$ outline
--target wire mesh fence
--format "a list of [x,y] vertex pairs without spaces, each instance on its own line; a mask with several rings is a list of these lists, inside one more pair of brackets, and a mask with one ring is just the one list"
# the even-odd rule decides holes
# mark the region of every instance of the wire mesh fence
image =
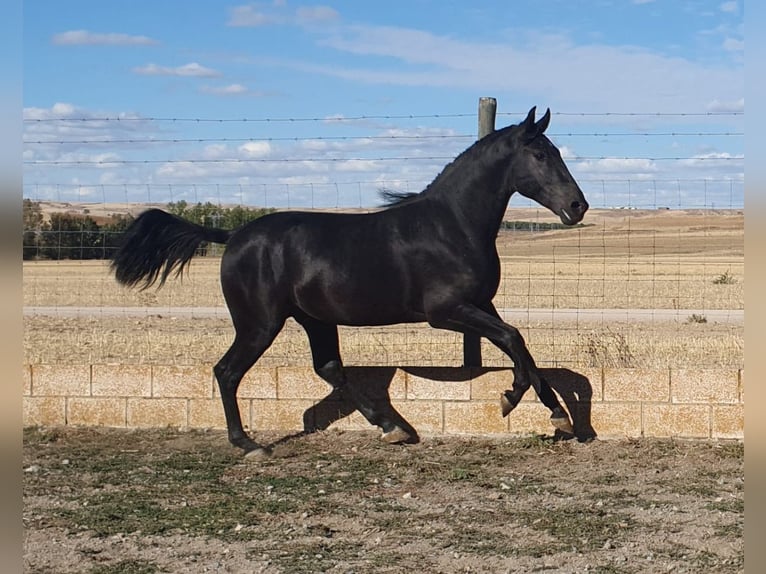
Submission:
[[[355,212],[379,209],[381,189],[420,192],[446,164],[475,139],[466,128],[474,114],[437,114],[429,116],[215,120],[192,118],[29,118],[25,121],[24,254],[25,359],[29,362],[116,362],[214,364],[231,344],[233,333],[217,279],[221,246],[203,246],[185,278],[158,291],[126,291],[108,274],[108,260],[130,218],[151,205],[173,210],[207,225],[234,227],[248,218],[278,209],[328,209]],[[581,127],[592,115],[555,113],[551,133],[592,207],[581,227],[560,230],[552,213],[514,195],[497,239],[503,274],[494,303],[504,317],[520,329],[538,363],[545,366],[590,367],[742,367],[744,359],[744,189],[741,114],[593,114],[601,125]],[[462,335],[415,324],[380,328],[341,328],[341,348],[346,364],[387,365],[459,365],[462,361]],[[258,364],[311,364],[307,339],[298,326],[290,322]],[[511,361],[486,341],[482,343],[483,365],[509,365]],[[325,131],[307,135],[305,125]]]
[[[540,365],[608,367],[675,366],[742,366],[744,331],[744,214],[742,209],[626,210],[593,208],[582,227],[558,230],[552,215],[538,207],[510,208],[497,240],[503,274],[494,303],[506,320],[520,328]],[[231,342],[233,333],[218,283],[221,246],[202,247],[187,276],[167,284],[161,290],[129,291],[118,286],[108,272],[108,258],[121,233],[82,225],[80,230],[51,230],[25,235],[24,302],[27,313],[27,350],[30,361],[66,361],[84,353],[91,362],[215,362]],[[459,365],[462,359],[462,336],[417,325],[376,328],[343,328],[341,336],[344,358],[348,364]],[[304,334],[291,323],[262,361],[267,364],[309,364],[310,354]],[[482,344],[485,366],[510,365],[509,360],[488,343]],[[77,210],[94,212],[95,208],[69,203],[70,216],[77,221]],[[119,209],[104,203],[98,208],[114,218]],[[139,212],[146,204],[133,204],[125,212]],[[43,211],[59,209],[58,204],[41,204]]]

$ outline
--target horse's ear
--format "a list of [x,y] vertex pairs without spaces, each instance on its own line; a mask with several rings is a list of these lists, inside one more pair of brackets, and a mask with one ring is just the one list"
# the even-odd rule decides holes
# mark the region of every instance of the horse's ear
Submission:
[[527,117],[522,123],[526,132],[529,132],[534,129],[535,122],[536,106],[533,106],[529,111]]
[[535,115],[536,107],[533,107],[530,111],[527,117],[523,123],[525,140],[529,142],[536,138],[538,136],[545,132],[550,122],[550,109],[548,108],[544,116],[539,121],[535,122]]
[[549,107],[543,117],[537,122],[536,126],[538,135],[545,132],[550,122],[551,116]]

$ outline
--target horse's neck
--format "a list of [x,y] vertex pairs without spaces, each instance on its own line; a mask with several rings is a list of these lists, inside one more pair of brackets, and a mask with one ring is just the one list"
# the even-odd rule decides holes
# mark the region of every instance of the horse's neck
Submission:
[[493,242],[501,223],[511,194],[511,189],[503,189],[505,157],[493,160],[487,159],[489,165],[475,166],[476,161],[485,161],[481,159],[463,164],[457,161],[449,165],[431,185],[434,197],[449,206],[469,234],[479,237],[490,237]]

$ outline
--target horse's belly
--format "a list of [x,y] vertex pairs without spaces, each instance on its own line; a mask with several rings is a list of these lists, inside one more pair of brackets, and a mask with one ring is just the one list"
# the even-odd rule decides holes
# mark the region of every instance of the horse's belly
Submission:
[[299,305],[302,311],[317,319],[327,323],[354,326],[376,326],[403,323],[421,322],[426,320],[424,312],[406,307],[399,302],[391,302],[362,298],[345,300],[337,298],[319,300],[314,303]]

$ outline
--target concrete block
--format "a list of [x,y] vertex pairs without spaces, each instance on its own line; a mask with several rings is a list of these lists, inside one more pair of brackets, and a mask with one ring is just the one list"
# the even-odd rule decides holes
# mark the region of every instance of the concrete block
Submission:
[[92,395],[98,397],[150,397],[152,390],[152,367],[148,365],[97,364],[92,366]]
[[[525,403],[521,402],[506,418],[508,425],[508,432],[515,435],[524,435],[532,433],[539,434],[551,435],[556,431],[550,422],[550,411],[540,403]],[[497,413],[500,416],[499,406]]]
[[127,398],[127,426],[133,428],[152,428],[173,427],[184,428],[188,426],[187,405],[187,400],[180,398]]
[[[222,404],[220,398],[216,397],[211,399],[190,399],[188,402],[188,428],[209,429],[226,430],[226,422]],[[238,403],[243,426],[246,430],[250,428],[251,414],[251,400],[247,399],[240,399]]]
[[365,388],[374,395],[384,395],[386,392],[391,399],[402,399],[406,398],[406,374],[403,370],[393,367],[364,367],[352,366],[345,368],[348,382]]
[[706,405],[676,404],[643,404],[643,435],[649,437],[710,438],[711,432],[710,407]]
[[277,367],[277,398],[281,400],[288,399],[303,399],[320,400],[332,392],[332,387],[317,375],[311,367]]
[[721,439],[744,439],[745,427],[745,409],[743,404],[735,405],[716,405],[712,407],[712,438]]
[[734,404],[739,402],[740,391],[739,384],[739,371],[732,369],[671,369],[670,377],[671,383],[671,397],[673,403],[719,403]]
[[407,369],[407,400],[471,400],[471,383],[472,369],[456,367],[424,367]]
[[604,373],[602,368],[593,368],[591,369],[578,369],[579,373],[586,377],[591,386],[592,393],[592,401],[604,401],[603,391],[604,393]]
[[549,384],[562,400],[569,405],[574,403],[599,401],[603,400],[603,374],[601,368],[581,369],[575,370],[563,368],[543,368],[539,370],[541,375]]
[[413,426],[418,433],[431,434],[442,434],[444,431],[443,401],[437,401],[420,400],[416,401],[406,400],[400,401],[392,401],[392,405],[402,416],[406,420]]
[[[277,398],[277,368],[257,367],[253,368],[244,376],[237,393],[238,398],[259,399],[273,399]],[[214,396],[220,397],[219,387],[216,381],[214,384]]]
[[[220,398],[217,397],[208,399],[190,399],[188,402],[188,426],[191,428],[208,429],[226,429],[226,423],[222,405]],[[243,426],[249,426],[250,416],[250,401],[246,399],[238,401],[240,412],[242,418]]]
[[373,427],[358,411],[354,411],[354,412],[337,420],[331,424],[328,428],[333,429],[339,429],[347,431],[368,431],[373,430],[377,427]]
[[[225,418],[220,398],[212,398],[208,399],[190,399],[188,402],[188,424],[189,428],[202,429],[225,429],[226,425]],[[245,405],[249,411],[249,400]]]
[[22,387],[24,396],[31,396],[32,392],[32,374],[31,365],[26,364],[22,366]]
[[[498,402],[502,393],[506,390],[511,389],[514,379],[514,373],[511,368],[491,369],[475,368],[471,370],[470,400],[490,401],[494,401]],[[534,400],[534,391],[529,391],[522,400]]]
[[90,396],[91,370],[90,365],[55,365],[41,364],[32,366],[32,396]]
[[159,398],[211,398],[213,394],[213,377],[211,368],[206,366],[152,366],[152,397]]
[[592,403],[591,408],[591,423],[598,437],[611,438],[640,437],[642,433],[642,417],[641,404],[637,402],[607,402],[602,403]]
[[669,369],[625,369],[605,368],[603,374],[603,400],[620,402],[637,401],[666,402],[670,400],[670,382]]
[[42,397],[33,396],[29,397],[23,397],[23,426],[49,425],[66,425],[66,398],[62,397]]
[[252,399],[252,429],[260,431],[287,431],[298,432],[304,430],[304,413],[313,406],[314,401],[310,399],[282,399],[278,400],[268,399]]
[[444,433],[449,434],[474,434],[474,435],[507,433],[509,428],[508,418],[503,418],[497,401],[483,401],[457,402],[445,401],[444,406]]
[[90,426],[125,427],[127,422],[127,403],[125,398],[75,397],[67,400],[67,424],[75,425]]

